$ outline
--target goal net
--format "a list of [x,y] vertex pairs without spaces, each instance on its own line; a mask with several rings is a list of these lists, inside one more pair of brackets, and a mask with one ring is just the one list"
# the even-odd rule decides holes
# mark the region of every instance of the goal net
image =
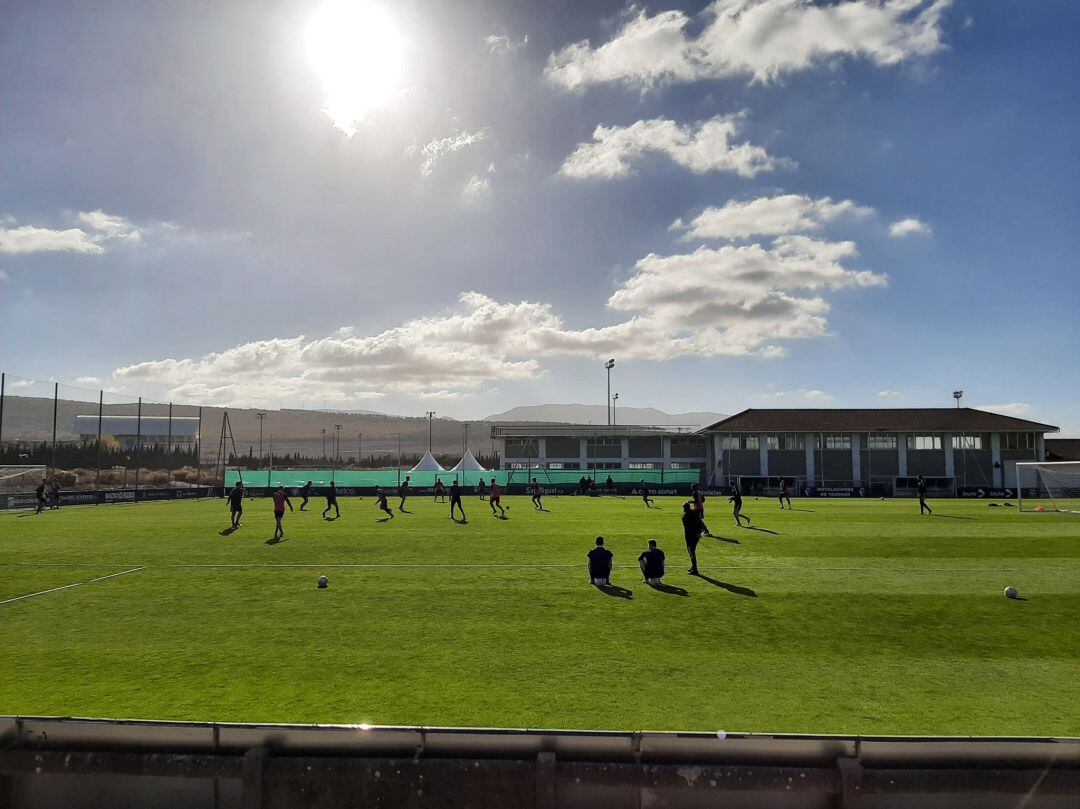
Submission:
[[46,476],[46,465],[4,465],[0,464],[0,493],[10,494],[15,493],[33,492]]
[[1016,466],[1019,507],[1023,511],[1049,510],[1080,514],[1080,462],[1019,462]]

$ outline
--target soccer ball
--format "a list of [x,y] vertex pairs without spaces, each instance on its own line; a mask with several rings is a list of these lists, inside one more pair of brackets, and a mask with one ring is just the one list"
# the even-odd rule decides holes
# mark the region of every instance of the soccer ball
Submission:
[[1009,586],[1004,589],[1004,596],[1010,599],[1014,599],[1018,598],[1018,591],[1016,587]]
[[317,585],[319,589],[326,589],[328,586],[328,579],[326,575],[321,575],[317,581]]

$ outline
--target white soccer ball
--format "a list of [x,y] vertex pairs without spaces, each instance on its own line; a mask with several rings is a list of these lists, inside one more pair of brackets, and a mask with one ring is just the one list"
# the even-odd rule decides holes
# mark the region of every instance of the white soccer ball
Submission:
[[1017,588],[1010,586],[1004,589],[1004,593],[1005,597],[1012,599],[1018,598],[1019,594]]
[[317,585],[319,589],[324,589],[328,587],[328,579],[326,575],[321,575],[317,581]]

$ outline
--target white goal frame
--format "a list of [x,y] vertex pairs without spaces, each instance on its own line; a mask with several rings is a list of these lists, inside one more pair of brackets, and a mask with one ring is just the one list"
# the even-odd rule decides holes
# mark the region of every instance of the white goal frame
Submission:
[[[48,466],[44,464],[0,464],[0,492],[10,493],[21,492],[31,492],[47,477]],[[23,487],[17,490],[9,488],[17,478],[33,474],[35,471],[37,474],[29,488]]]
[[[1024,511],[1024,495],[1025,471],[1029,470],[1036,475],[1036,488],[1046,490],[1046,498],[1036,497],[1036,501],[1048,499],[1051,504],[1051,510],[1063,513],[1080,514],[1080,509],[1062,508],[1049,488],[1045,487],[1038,475],[1039,470],[1044,469],[1051,471],[1074,471],[1077,475],[1077,494],[1070,499],[1080,499],[1080,461],[1065,461],[1061,462],[1019,462],[1015,463],[1016,471],[1016,482],[1018,509]],[[1034,511],[1034,507],[1027,510]]]

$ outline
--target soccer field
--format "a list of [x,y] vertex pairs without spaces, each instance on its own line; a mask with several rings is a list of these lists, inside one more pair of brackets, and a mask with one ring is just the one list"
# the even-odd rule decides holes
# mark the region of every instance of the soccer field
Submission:
[[[915,501],[795,500],[796,511],[780,511],[774,500],[746,500],[755,529],[736,529],[725,504],[711,499],[707,522],[719,539],[704,539],[698,553],[703,577],[690,577],[679,521],[681,500],[660,498],[652,511],[635,499],[548,497],[549,512],[536,513],[526,497],[515,497],[506,520],[494,519],[485,503],[469,497],[466,526],[448,520],[448,506],[413,498],[409,513],[383,524],[372,499],[343,499],[341,520],[322,520],[323,500],[312,500],[312,511],[285,515],[286,540],[274,544],[270,500],[247,501],[243,528],[227,536],[228,510],[224,500],[69,508],[36,516],[28,512],[0,514],[0,714],[229,721],[883,734],[1080,735],[1080,516],[1028,514],[971,501],[937,501],[933,517],[920,517]],[[586,584],[585,555],[601,533],[615,554],[614,583],[632,591],[632,597],[610,596]],[[635,560],[650,537],[668,554],[667,592],[643,585]],[[1003,598],[1006,585],[1017,586],[1024,601]],[[315,588],[319,574],[329,576],[329,590]]]

